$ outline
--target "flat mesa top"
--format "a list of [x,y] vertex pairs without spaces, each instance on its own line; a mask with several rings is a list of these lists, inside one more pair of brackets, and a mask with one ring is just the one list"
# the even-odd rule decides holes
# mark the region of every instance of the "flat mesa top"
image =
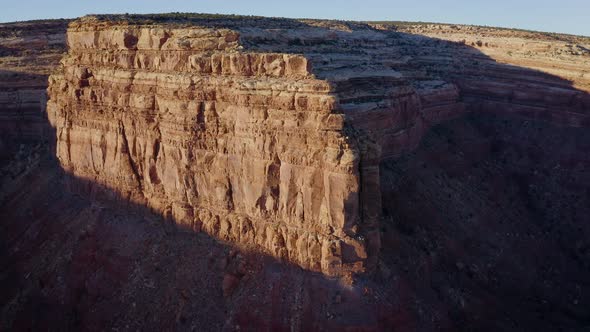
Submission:
[[231,29],[252,28],[277,29],[292,29],[303,28],[312,26],[326,28],[350,30],[368,29],[372,28],[367,23],[361,22],[330,20],[278,18],[255,16],[230,15],[190,13],[172,13],[168,14],[143,14],[139,15],[133,14],[113,15],[109,14],[103,15],[90,15],[80,18],[72,23],[72,26],[82,25],[106,23],[110,25],[152,25],[176,27],[201,26],[215,28],[227,28]]
[[279,29],[296,29],[314,27],[345,31],[372,30],[408,32],[412,31],[418,33],[438,32],[442,30],[461,31],[475,35],[484,33],[488,36],[521,37],[519,38],[553,41],[565,41],[575,43],[590,43],[590,37],[556,33],[504,28],[442,23],[391,21],[357,21],[322,19],[289,18],[254,16],[198,13],[163,13],[159,14],[93,14],[82,17],[72,22],[71,27],[90,24],[125,25],[152,25],[176,27],[201,26],[216,28],[224,28],[240,30],[244,28]]
[[[338,81],[354,79],[387,78],[393,85],[402,81],[411,82],[419,88],[424,87],[423,81],[448,81],[453,77],[467,75],[470,71],[484,76],[494,72],[499,64],[510,64],[519,68],[542,68],[545,73],[568,80],[567,85],[573,82],[576,87],[588,91],[587,77],[579,73],[584,72],[590,58],[590,37],[585,37],[532,31],[448,24],[398,22],[362,22],[335,20],[277,18],[267,17],[190,13],[158,14],[88,15],[71,22],[69,28],[70,33],[110,30],[132,30],[150,28],[187,31],[177,31],[175,49],[204,50],[204,44],[212,46],[214,50],[291,54],[304,56],[316,78]],[[209,30],[226,30],[217,33],[238,32],[221,44],[209,45],[206,41],[197,40],[204,36],[188,31],[202,29]],[[556,61],[560,61],[562,70],[553,70]]]

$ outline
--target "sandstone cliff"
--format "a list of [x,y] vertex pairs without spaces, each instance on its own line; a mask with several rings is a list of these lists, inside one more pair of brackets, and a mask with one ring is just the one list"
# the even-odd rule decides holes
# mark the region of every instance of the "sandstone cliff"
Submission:
[[344,121],[330,84],[313,76],[307,58],[300,55],[257,50],[245,50],[238,31],[214,27],[181,27],[165,25],[134,25],[86,18],[71,25],[68,34],[69,54],[63,61],[63,74],[50,77],[48,114],[57,131],[57,154],[64,168],[77,176],[93,180],[115,190],[134,202],[144,204],[191,230],[203,230],[216,237],[236,243],[259,246],[273,255],[328,274],[339,274],[346,271],[362,271],[368,254],[366,241],[376,241],[374,227],[359,209],[361,188],[359,160],[359,142],[348,137],[344,130]]
[[65,32],[68,22],[64,20],[29,22],[0,24],[0,140],[5,140],[7,145],[12,144],[14,140],[22,142],[40,141],[49,134],[43,132],[48,128],[45,113],[47,78],[52,71],[56,68],[63,54],[66,50]]
[[[414,149],[430,126],[469,112],[502,113],[577,127],[590,125],[588,80],[585,75],[575,75],[588,66],[587,53],[560,53],[562,74],[576,83],[539,71],[545,69],[542,58],[528,63],[520,52],[512,62],[534,68],[510,67],[493,58],[512,61],[491,51],[487,56],[454,40],[463,35],[452,35],[448,41],[399,32],[389,26],[317,21],[194,16],[183,20],[163,21],[153,17],[105,17],[86,17],[71,24],[68,33],[69,54],[63,59],[61,72],[50,77],[48,115],[57,132],[57,154],[64,168],[76,176],[107,186],[133,202],[139,203],[191,230],[204,231],[223,240],[256,247],[309,269],[333,275],[374,269],[380,244],[378,228],[381,211],[379,163]],[[502,40],[493,36],[482,45],[496,45],[502,41],[503,53],[518,47],[519,39]]]
[[45,154],[47,143],[54,140],[45,112],[47,81],[49,74],[56,69],[66,49],[65,32],[69,21],[63,20],[54,21],[41,21],[0,24],[0,188],[8,185],[5,180],[12,179],[26,172],[30,165],[37,163],[41,155]]

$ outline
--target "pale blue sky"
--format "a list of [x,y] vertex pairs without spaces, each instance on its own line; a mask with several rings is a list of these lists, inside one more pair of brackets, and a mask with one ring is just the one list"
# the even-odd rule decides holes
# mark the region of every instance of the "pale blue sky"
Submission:
[[425,0],[346,0],[332,1],[310,0],[291,0],[287,1],[273,0],[108,0],[0,0],[0,22],[48,18],[70,18],[92,13],[151,13],[174,12],[196,12],[272,16],[299,18],[323,18],[353,20],[396,20],[470,24],[509,27],[544,31],[570,33],[590,36],[590,0]]

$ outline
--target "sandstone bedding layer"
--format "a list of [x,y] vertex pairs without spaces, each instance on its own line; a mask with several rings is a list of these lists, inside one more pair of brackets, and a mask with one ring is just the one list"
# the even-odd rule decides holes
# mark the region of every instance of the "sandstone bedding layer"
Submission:
[[[36,89],[43,89],[43,79],[51,70],[47,114],[54,130],[44,130],[59,160],[59,168],[47,158],[44,146],[25,147],[8,155],[0,194],[2,227],[2,320],[8,328],[103,329],[300,330],[557,330],[578,330],[589,327],[589,227],[590,186],[588,153],[590,41],[583,37],[453,25],[369,23],[196,15],[85,17],[71,24],[67,33],[56,31],[52,40],[67,40],[69,51],[58,65],[58,48],[39,47],[36,60],[50,54],[47,62],[20,61],[19,66],[40,74]],[[4,128],[20,128],[34,117],[16,116],[20,98],[10,98],[3,103]],[[161,219],[144,212],[144,207],[191,232],[180,235]],[[365,272],[351,283],[323,277]],[[241,254],[207,238],[206,234],[241,248]],[[44,24],[23,25],[46,39]],[[43,92],[31,96],[31,104],[44,105]],[[18,76],[4,85],[15,87],[29,78]],[[14,70],[12,52],[1,61]],[[27,33],[14,27],[10,40]],[[10,141],[25,132],[11,129]],[[278,262],[287,261],[303,267],[304,271]],[[113,208],[112,199],[126,206]]]

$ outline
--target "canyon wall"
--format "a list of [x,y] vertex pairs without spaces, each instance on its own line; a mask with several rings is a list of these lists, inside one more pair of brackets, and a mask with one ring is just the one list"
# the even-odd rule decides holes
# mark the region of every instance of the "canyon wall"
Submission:
[[206,232],[220,239],[263,248],[274,256],[287,259],[309,269],[331,274],[364,270],[367,248],[360,211],[359,143],[344,135],[343,115],[335,111],[336,101],[327,82],[314,78],[304,56],[277,53],[240,51],[239,32],[227,29],[190,27],[130,26],[83,20],[70,26],[68,33],[69,54],[63,61],[63,72],[50,77],[48,114],[57,131],[57,154],[64,168],[77,176],[95,181],[115,190],[133,202],[144,204],[188,229]]
[[0,142],[4,141],[5,148],[9,149],[14,143],[38,142],[45,139],[48,127],[45,112],[47,81],[49,74],[57,67],[62,56],[66,50],[65,31],[69,22],[63,19],[54,21],[44,21],[0,24]]
[[[57,135],[56,153],[64,169],[76,176],[111,188],[128,200],[147,206],[189,230],[206,232],[217,238],[259,249],[303,267],[332,276],[375,269],[380,245],[381,191],[380,163],[414,149],[431,126],[470,112],[488,112],[550,121],[563,126],[589,126],[588,64],[588,54],[559,54],[560,65],[575,61],[570,81],[547,69],[551,61],[537,61],[528,67],[523,55],[511,59],[514,65],[505,64],[455,36],[445,39],[408,33],[398,26],[324,21],[208,16],[195,15],[181,19],[153,16],[90,16],[71,23],[67,33],[69,51],[59,71],[50,77],[48,115]],[[519,48],[518,37],[497,37],[504,52]],[[478,40],[474,45],[489,45]]]
[[427,42],[421,42],[416,49],[417,53],[413,60],[425,65],[428,71],[437,72],[447,80],[454,82],[460,89],[463,100],[469,104],[470,111],[517,116],[528,119],[544,120],[559,125],[573,127],[588,127],[590,123],[590,38],[586,37],[539,32],[485,27],[435,24],[409,24],[371,24],[378,29],[421,36]]

